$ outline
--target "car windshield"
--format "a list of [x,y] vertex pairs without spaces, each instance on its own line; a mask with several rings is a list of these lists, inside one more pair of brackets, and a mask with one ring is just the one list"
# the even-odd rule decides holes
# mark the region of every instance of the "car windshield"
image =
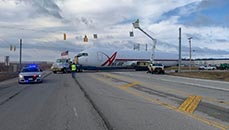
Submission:
[[37,68],[33,68],[35,67],[29,68],[30,67],[26,68],[23,68],[21,72],[39,72],[39,69]]

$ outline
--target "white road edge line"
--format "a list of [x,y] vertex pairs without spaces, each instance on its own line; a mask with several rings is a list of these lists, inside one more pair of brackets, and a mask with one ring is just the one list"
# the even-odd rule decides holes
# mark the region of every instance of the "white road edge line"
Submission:
[[[196,86],[204,88],[217,90],[224,91],[229,91],[229,89],[225,88],[220,88],[212,86],[203,85],[199,84],[195,84],[186,82],[179,82],[171,80],[163,79],[154,78],[157,80],[162,81],[172,82],[175,83],[179,83],[183,84],[188,85]],[[228,82],[221,81],[217,81],[202,79],[191,78],[176,76],[169,76],[165,75],[168,77],[174,77],[182,79],[188,79],[200,81],[208,81],[218,83],[229,84]],[[151,76],[148,77],[151,78]]]
[[75,107],[73,107],[74,114],[77,118],[78,116],[77,111]]
[[229,91],[229,89],[224,88],[220,88],[212,86],[208,86],[199,84],[196,84],[184,82],[179,82],[171,80],[161,79],[159,79],[159,80],[171,82],[179,83],[189,85],[196,86],[204,88],[212,89],[224,91]]

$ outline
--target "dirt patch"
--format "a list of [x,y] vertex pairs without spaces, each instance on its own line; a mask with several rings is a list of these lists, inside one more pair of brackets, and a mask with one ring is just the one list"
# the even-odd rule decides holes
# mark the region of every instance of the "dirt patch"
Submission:
[[180,76],[194,78],[208,79],[212,80],[216,80],[227,81],[229,82],[229,71],[225,72],[221,72],[209,71],[210,72],[203,71],[200,71],[196,72],[189,72],[173,73],[169,73],[169,75]]

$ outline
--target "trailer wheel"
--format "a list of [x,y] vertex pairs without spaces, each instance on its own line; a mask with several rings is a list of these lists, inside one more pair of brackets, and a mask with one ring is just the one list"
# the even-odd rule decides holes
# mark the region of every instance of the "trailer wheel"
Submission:
[[62,72],[64,73],[67,73],[67,69],[65,68],[64,67]]

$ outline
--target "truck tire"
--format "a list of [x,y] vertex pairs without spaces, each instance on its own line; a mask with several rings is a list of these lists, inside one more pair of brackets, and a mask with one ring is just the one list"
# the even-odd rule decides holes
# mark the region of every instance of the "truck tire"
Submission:
[[54,71],[52,72],[55,74],[58,72]]
[[62,72],[65,73],[67,73],[67,69],[65,68],[63,68]]
[[154,74],[154,70],[152,68],[150,72],[153,74]]
[[162,70],[160,68],[156,68],[155,71],[155,73],[160,74]]

